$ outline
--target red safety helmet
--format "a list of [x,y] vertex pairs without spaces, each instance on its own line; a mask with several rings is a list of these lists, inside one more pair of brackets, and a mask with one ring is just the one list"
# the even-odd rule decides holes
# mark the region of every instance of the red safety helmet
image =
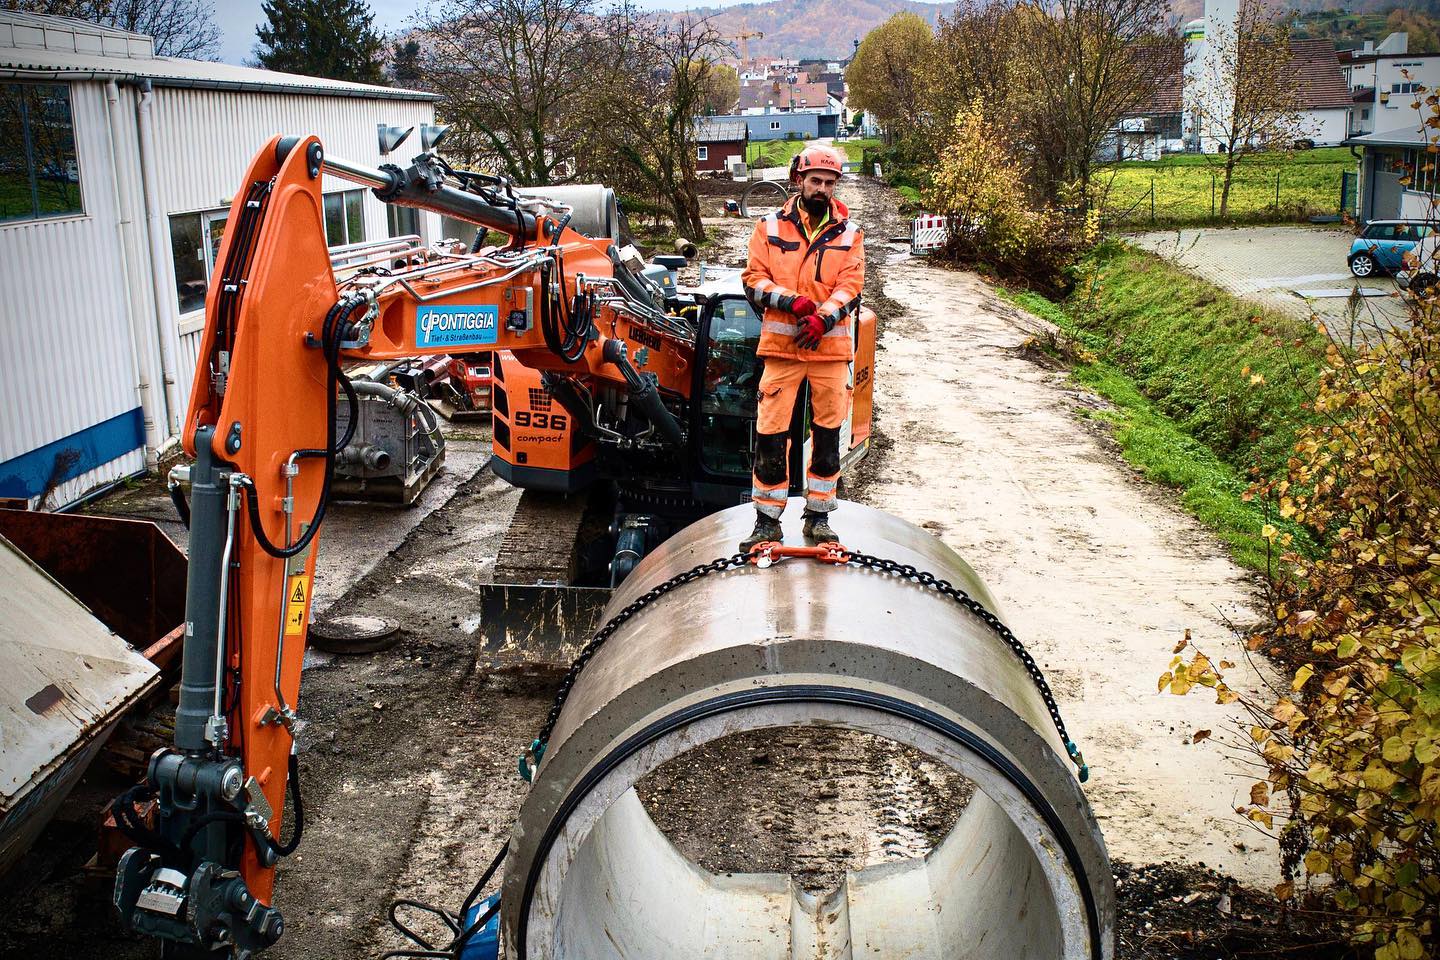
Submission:
[[811,170],[821,170],[834,173],[838,178],[844,170],[839,153],[827,146],[811,146],[806,148],[792,161],[791,172],[792,179],[802,177]]

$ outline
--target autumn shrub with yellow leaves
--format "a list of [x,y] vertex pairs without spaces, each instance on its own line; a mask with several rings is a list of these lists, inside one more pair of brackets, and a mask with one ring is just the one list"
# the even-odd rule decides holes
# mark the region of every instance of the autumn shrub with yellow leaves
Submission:
[[928,208],[949,218],[950,227],[944,255],[956,261],[987,268],[1006,280],[1018,281],[1046,292],[1064,292],[1070,285],[1068,271],[1099,238],[1098,211],[1078,218],[1033,197],[1018,152],[1007,139],[1002,127],[988,116],[984,100],[976,100],[958,111],[921,197]]
[[[1440,667],[1440,309],[1434,302],[1414,302],[1409,328],[1378,330],[1356,352],[1331,345],[1312,407],[1320,421],[1302,430],[1283,476],[1256,487],[1250,495],[1271,500],[1279,516],[1308,530],[1324,548],[1313,556],[1294,550],[1290,537],[1267,525],[1278,563],[1271,583],[1274,626],[1249,638],[1249,646],[1293,667],[1290,689],[1272,703],[1244,700],[1254,721],[1246,732],[1267,771],[1239,813],[1279,833],[1289,877],[1277,893],[1328,897],[1347,917],[1355,940],[1373,946],[1377,960],[1415,960],[1440,953]],[[1183,642],[1160,688],[1181,695],[1197,687],[1213,689],[1222,703],[1242,699],[1224,683],[1225,668]]]

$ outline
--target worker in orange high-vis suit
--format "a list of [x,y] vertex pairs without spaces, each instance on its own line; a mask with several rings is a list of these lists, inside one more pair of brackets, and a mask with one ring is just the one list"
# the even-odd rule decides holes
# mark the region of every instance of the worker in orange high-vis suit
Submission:
[[843,168],[839,155],[830,147],[810,146],[797,157],[791,169],[792,183],[799,189],[780,210],[756,222],[742,279],[747,297],[763,314],[757,354],[765,359],[760,383],[752,491],[757,517],[754,531],[740,543],[744,551],[758,543],[781,540],[780,519],[788,499],[787,434],[797,393],[802,383],[809,382],[812,412],[812,458],[807,473],[803,533],[811,543],[838,539],[828,520],[835,507],[840,467],[839,430],[850,406],[849,367],[854,355],[854,326],[858,321],[865,268],[862,231],[848,219],[848,209],[833,196]]

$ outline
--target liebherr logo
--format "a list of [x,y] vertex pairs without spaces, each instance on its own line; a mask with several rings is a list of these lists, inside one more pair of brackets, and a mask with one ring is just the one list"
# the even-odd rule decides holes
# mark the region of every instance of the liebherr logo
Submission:
[[492,305],[465,305],[461,306],[422,306],[416,312],[416,343],[418,347],[487,345],[497,343],[499,308]]

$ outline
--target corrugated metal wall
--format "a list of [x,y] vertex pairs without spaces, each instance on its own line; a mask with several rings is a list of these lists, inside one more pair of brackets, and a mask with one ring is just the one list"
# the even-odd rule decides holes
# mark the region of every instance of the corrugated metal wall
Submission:
[[[116,197],[103,83],[73,83],[70,96],[84,214],[43,220],[0,223],[0,257],[4,294],[0,299],[0,445],[0,464],[139,408],[134,346],[128,321],[127,292],[121,265]],[[68,503],[93,486],[133,474],[144,467],[143,451],[120,457],[61,484],[49,497],[51,507]],[[63,464],[71,445],[64,445],[45,452],[49,462]]]
[[[402,127],[433,123],[433,105],[427,102],[312,97],[177,89],[156,89],[156,134],[161,197],[167,214],[206,210],[228,205],[252,157],[274,135],[317,135],[329,153],[374,166],[388,161],[403,164],[420,150],[418,129],[391,159],[380,157],[376,129],[379,122]],[[195,368],[200,331],[181,336],[180,397],[188,399]],[[366,191],[363,214],[366,240],[387,236],[386,206]],[[355,185],[326,175],[323,188],[327,192],[355,189]],[[437,218],[422,217],[422,231],[429,237],[423,220],[438,230]],[[175,301],[168,306],[180,323]],[[173,264],[166,264],[167,274],[173,276]]]
[[[119,137],[113,156],[104,82],[73,82],[70,87],[84,215],[0,225],[0,447],[0,464],[140,408],[138,354],[148,354],[158,382],[161,365],[135,118],[139,91],[121,85]],[[315,134],[337,155],[378,166],[377,122],[408,126],[433,122],[433,105],[424,102],[157,88],[154,93],[158,191],[163,217],[164,275],[173,291],[168,215],[227,206],[252,156],[275,134]],[[47,499],[50,507],[71,503],[93,488],[144,470],[144,450],[136,450],[61,484]],[[179,405],[159,431],[163,439],[183,415],[196,365],[199,332],[180,336],[175,375]],[[366,191],[363,216],[367,240],[387,236],[386,207]],[[159,306],[164,322],[180,324],[177,300],[170,295]],[[164,383],[155,382],[151,391],[157,418],[166,415]],[[130,231],[133,253],[126,285],[121,231]],[[403,162],[419,150],[418,131],[394,159]],[[428,237],[438,230],[438,217],[423,215],[422,232]],[[326,177],[325,190],[354,189],[352,184]],[[132,308],[144,323],[137,341],[129,319]],[[121,197],[128,196],[131,220],[123,222]]]

